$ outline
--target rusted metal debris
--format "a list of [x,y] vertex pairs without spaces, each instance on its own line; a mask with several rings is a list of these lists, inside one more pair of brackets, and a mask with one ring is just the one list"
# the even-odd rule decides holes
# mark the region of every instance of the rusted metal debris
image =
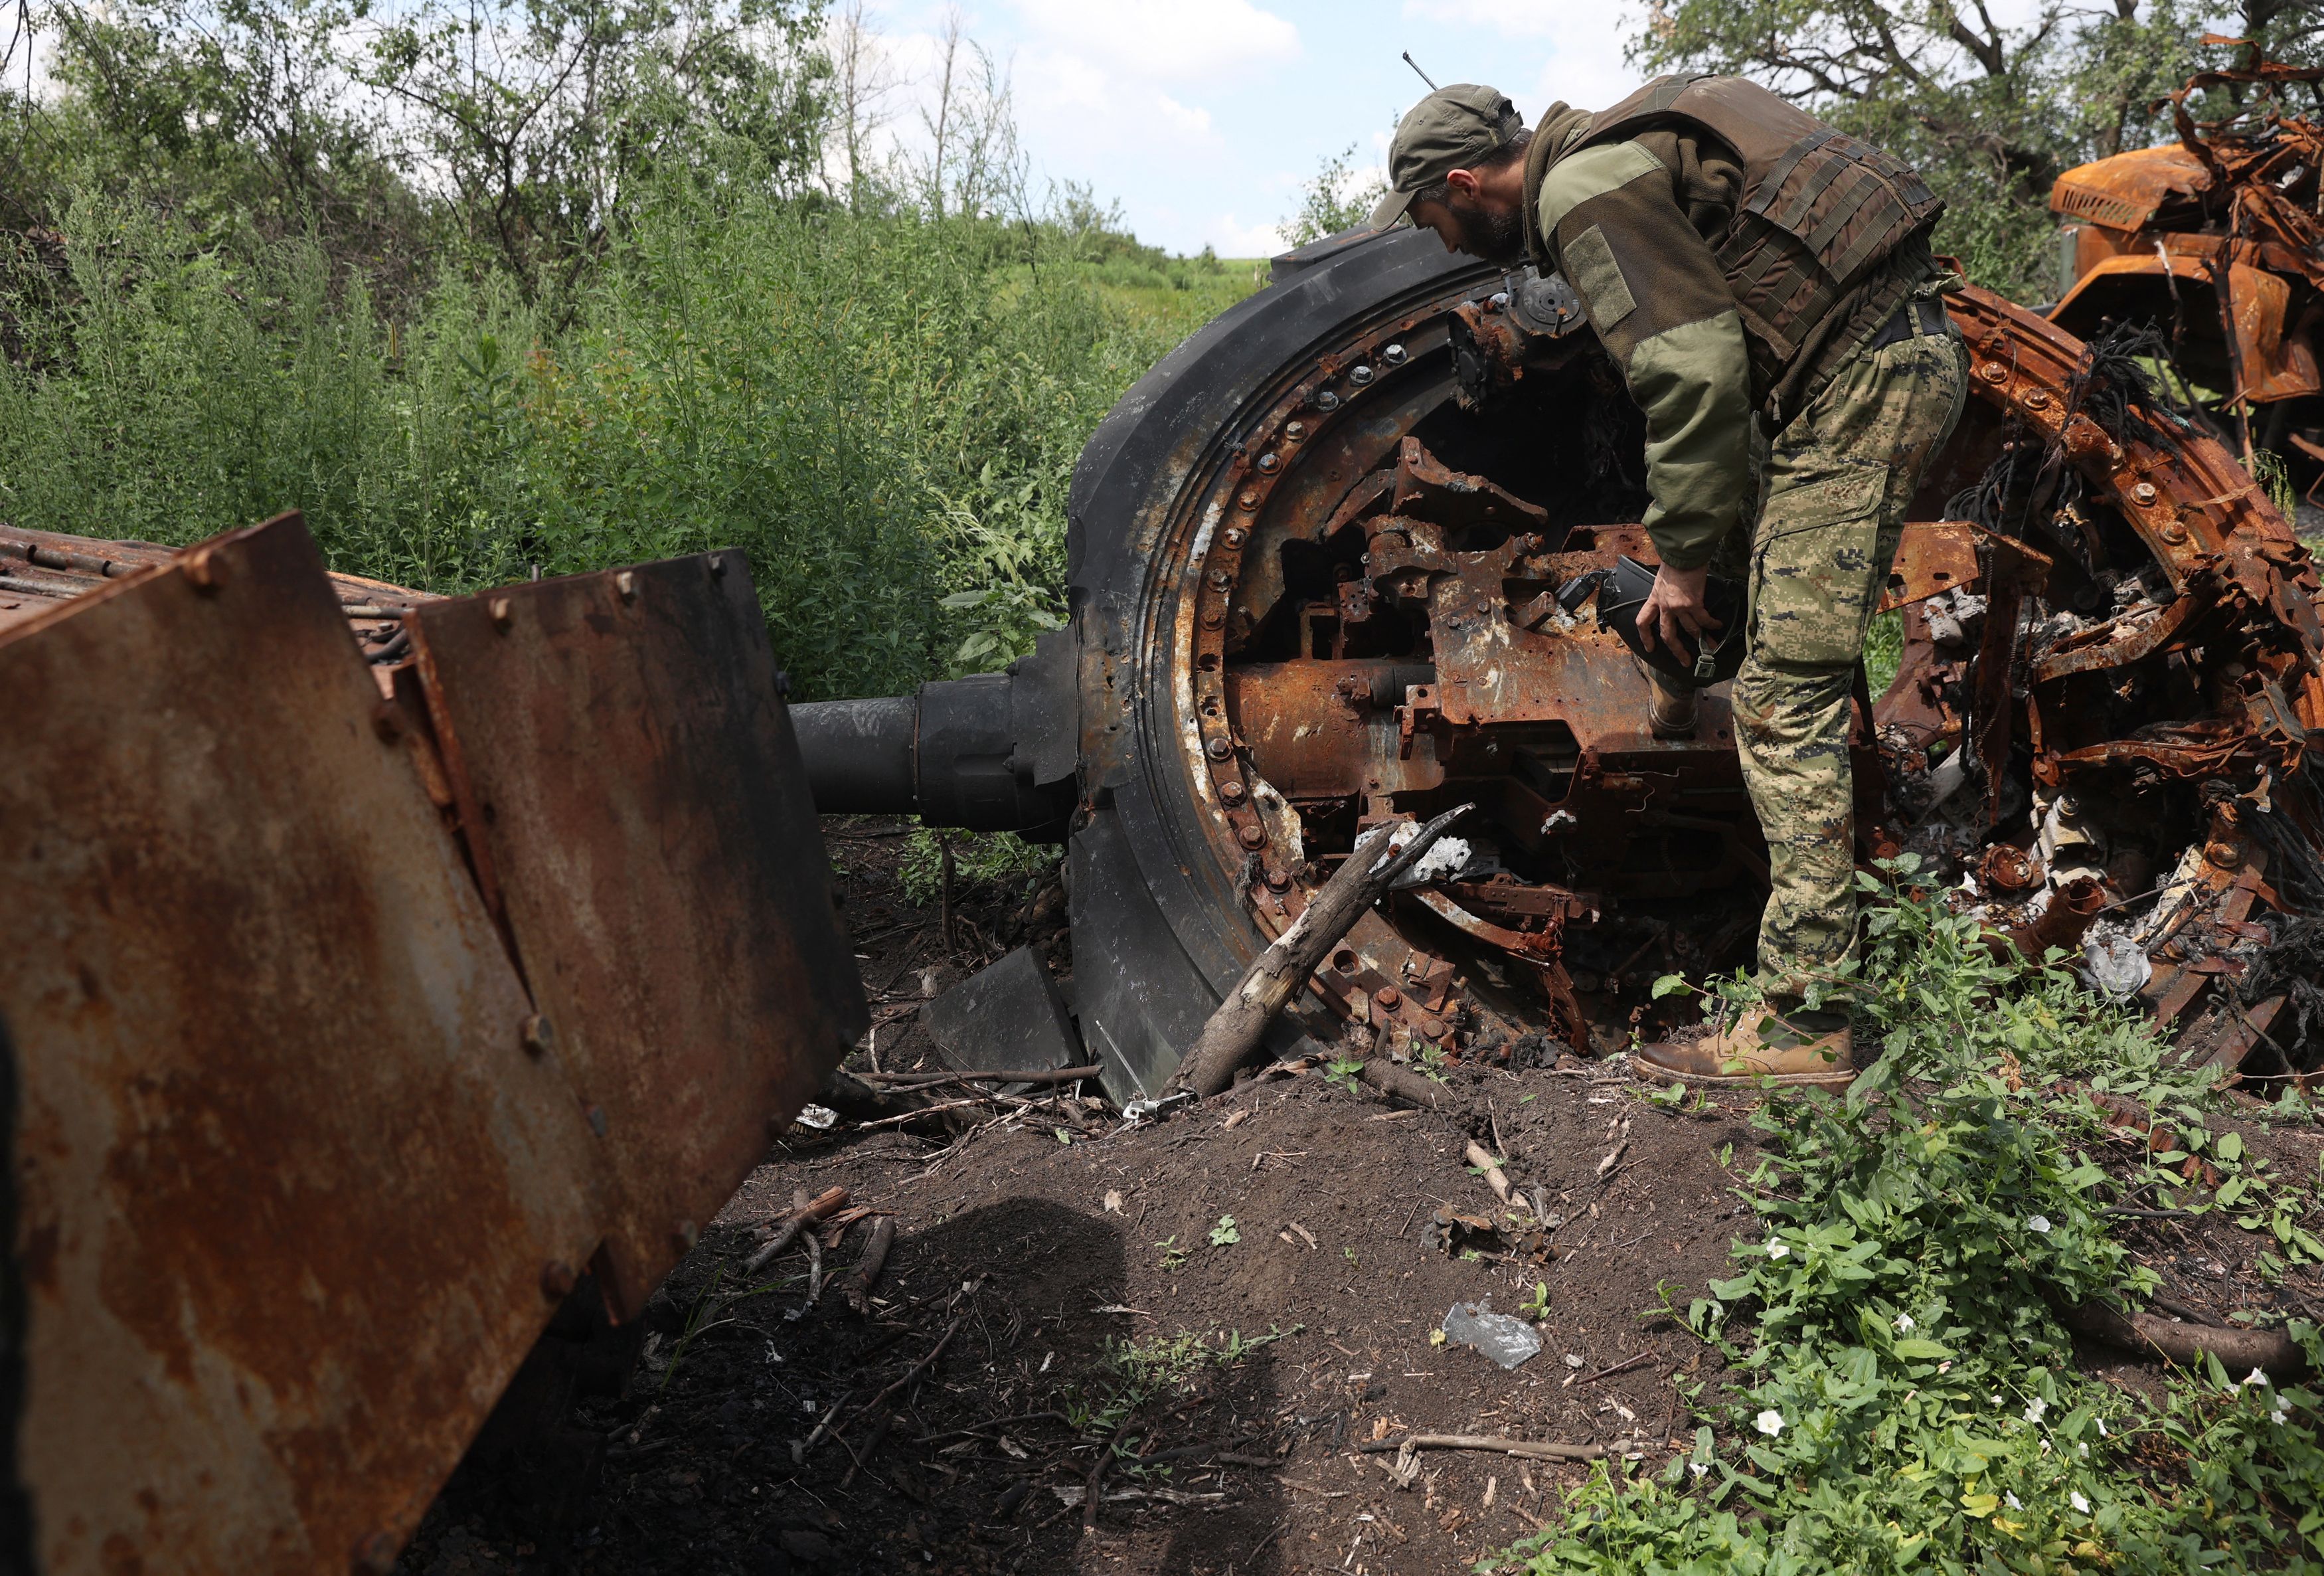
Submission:
[[[1453,798],[1476,798],[1492,825],[1455,877],[1402,894],[1402,914],[1370,919],[1404,945],[1392,975],[1359,940],[1341,948],[1315,981],[1333,1008],[1420,1051],[1487,1051],[1540,1024],[1575,1047],[1645,969],[1733,961],[1764,893],[1765,855],[1739,779],[1723,696],[1709,694],[1692,739],[1652,738],[1638,666],[1586,610],[1588,576],[1625,553],[1652,563],[1652,544],[1636,524],[1548,528],[1545,512],[1481,477],[1452,474],[1412,437],[1324,518],[1222,530],[1201,566],[1194,622],[1201,788],[1215,809],[1223,858],[1257,851],[1267,867],[1250,904],[1263,933],[1288,926],[1348,838],[1378,820],[1425,817]],[[1857,736],[1862,853],[1918,853],[1997,927],[2031,947],[2076,947],[2101,906],[2139,926],[2151,873],[2189,866],[2174,893],[2213,928],[2142,935],[2153,968],[2140,994],[2166,1020],[2203,1003],[2206,1028],[2244,1054],[2256,1042],[2230,986],[2241,966],[2219,935],[2261,939],[2246,917],[2255,900],[2290,905],[2263,877],[2272,843],[2314,850],[2319,828],[2301,776],[2310,723],[2324,718],[2315,568],[2288,524],[2214,439],[2137,401],[2128,371],[2032,314],[1974,289],[1951,299],[1980,401],[1929,490],[1958,516],[1908,527],[1886,605],[1904,609],[1904,662]],[[1478,331],[1474,308],[1462,314],[1471,354],[1536,353],[1535,376],[1574,352]],[[1290,589],[1251,558],[1291,557],[1290,541],[1314,552],[1331,594]]]
[[[2324,174],[2324,123],[2283,103],[2283,89],[2324,82],[2324,70],[2251,60],[2238,69],[2202,71],[2170,97],[2177,141],[2070,169],[2054,184],[2050,207],[2072,222],[2068,285],[2052,318],[2080,336],[2095,338],[2109,323],[2144,325],[2182,382],[2211,392],[2200,405],[2231,429],[2243,453],[2264,447],[2289,458],[2302,480],[2324,474],[2324,407],[2315,336],[2324,314],[2324,220],[2319,220],[2319,174]],[[2220,87],[2231,90],[2239,107],[2224,120],[2199,123],[2189,106],[2194,96]]]
[[577,1286],[628,1317],[867,1022],[746,570],[738,557],[698,558],[440,601],[329,576],[295,514],[177,553],[0,530],[0,585],[46,604],[0,631],[0,670],[15,724],[0,771],[0,1013],[15,1101],[14,1253],[29,1300],[26,1414],[14,1419],[45,1572],[384,1571],[549,1317]]

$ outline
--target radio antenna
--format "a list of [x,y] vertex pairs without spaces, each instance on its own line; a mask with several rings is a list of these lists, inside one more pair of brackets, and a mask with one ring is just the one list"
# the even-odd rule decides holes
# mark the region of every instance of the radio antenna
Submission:
[[1435,90],[1438,87],[1417,64],[1407,50],[1402,53],[1402,59],[1432,90]]

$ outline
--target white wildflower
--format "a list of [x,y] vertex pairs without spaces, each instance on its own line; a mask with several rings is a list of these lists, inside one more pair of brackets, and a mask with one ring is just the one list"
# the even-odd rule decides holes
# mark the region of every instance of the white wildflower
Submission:
[[1780,1241],[1772,1241],[1766,1244],[1766,1250],[1769,1257],[1775,1259],[1781,1259],[1789,1256],[1790,1249],[1787,1245]]
[[1937,1369],[1938,1374],[1942,1375],[1948,1373],[1952,1364],[1951,1359],[1947,1359],[1940,1362]]
[[1755,1420],[1756,1428],[1765,1435],[1771,1437],[1779,1435],[1784,1425],[1784,1419],[1774,1408],[1761,1411]]
[[2023,1415],[2026,1421],[2033,1424],[2039,1424],[2046,1411],[2047,1402],[2038,1396],[2029,1400]]
[[2255,1367],[2245,1378],[2242,1382],[2245,1387],[2255,1386],[2265,1387],[2270,1384],[2269,1378],[2263,1370]]
[[1698,1461],[1689,1461],[1689,1470],[1692,1476],[1699,1479],[1707,1474],[1708,1469],[1707,1464]]
[[1994,1393],[1989,1397],[1991,1404],[1998,1405],[2004,1404],[2004,1396],[1998,1393]]
[[2070,1502],[2078,1513],[2088,1515],[2091,1509],[2091,1503],[2078,1490],[2070,1492]]
[[2044,1216],[2037,1214],[2029,1218],[2025,1224],[2028,1230],[2037,1233],[2047,1234],[2052,1229],[2052,1222]]
[[2101,1437],[2110,1437],[2110,1433],[2102,1417],[2095,1420],[2098,1430]]
[[2005,1501],[2009,1508],[2014,1511],[2021,1511],[2024,1507],[2022,1503],[2013,1492],[2005,1492]]
[[2287,1421],[2291,1413],[2291,1406],[2289,1401],[2279,1394],[2274,1406],[2270,1415],[2270,1421],[2280,1425]]
[[1908,1332],[1916,1327],[1915,1323],[1908,1313],[1899,1313],[1895,1322],[1895,1329],[1900,1333]]
[[2085,1442],[2078,1443],[2077,1450],[2080,1456],[2086,1459],[2089,1453],[2089,1444]]

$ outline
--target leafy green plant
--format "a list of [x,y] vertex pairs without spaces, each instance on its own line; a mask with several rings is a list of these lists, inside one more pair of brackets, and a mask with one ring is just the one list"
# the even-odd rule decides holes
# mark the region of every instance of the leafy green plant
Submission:
[[[1729,1362],[1734,1387],[1723,1396],[1693,1391],[1701,1420],[1693,1448],[1646,1479],[1603,1468],[1572,1498],[1564,1525],[1506,1553],[1502,1562],[1528,1571],[2056,1571],[2324,1569],[2324,1453],[2313,1390],[2218,1369],[2173,1372],[2156,1401],[2080,1374],[2054,1310],[2072,1302],[2140,1300],[2154,1282],[2112,1235],[2105,1209],[2145,1170],[2120,1177],[2093,1162],[2083,1146],[2097,1119],[2084,1089],[2102,1084],[2204,1130],[2210,1074],[2170,1064],[2147,1024],[2080,991],[2062,965],[1996,963],[1977,924],[1910,888],[1914,866],[1901,861],[1886,870],[1863,965],[1824,982],[1880,1056],[1844,1101],[1812,1096],[1771,1101],[1757,1115],[1763,1157],[1746,1190],[1757,1229],[1734,1247],[1736,1275],[1711,1284],[1681,1315]],[[2324,1357],[2317,1327],[2297,1320],[2289,1328],[2314,1363]],[[1748,981],[1721,982],[1723,1001],[1748,1000]],[[2294,1224],[2314,1199],[2286,1196]]]
[[1360,1058],[1339,1058],[1327,1063],[1324,1070],[1325,1081],[1351,1093],[1358,1090],[1360,1075],[1365,1064]]
[[975,886],[1019,892],[1036,885],[1056,870],[1063,856],[1061,848],[1028,843],[1010,833],[979,834],[954,830],[940,834],[924,827],[914,831],[905,843],[899,863],[900,884],[907,900],[921,907],[937,900],[941,893],[943,847],[938,837],[948,838],[954,853],[955,891]]
[[1222,1214],[1208,1233],[1209,1244],[1215,1249],[1238,1244],[1241,1238],[1233,1215]]
[[1545,1282],[1536,1282],[1531,1292],[1517,1309],[1517,1317],[1537,1322],[1547,1317],[1550,1311],[1548,1289]]
[[1170,1273],[1181,1268],[1188,1260],[1188,1251],[1177,1246],[1177,1241],[1175,1235],[1159,1240],[1154,1245],[1162,1249],[1159,1268],[1164,1273]]

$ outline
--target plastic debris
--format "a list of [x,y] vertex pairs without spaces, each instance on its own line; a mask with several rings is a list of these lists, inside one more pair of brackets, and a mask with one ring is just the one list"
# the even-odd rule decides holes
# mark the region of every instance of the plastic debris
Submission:
[[2129,1000],[2148,983],[2154,971],[2144,950],[2133,936],[2111,926],[2093,927],[2083,946],[2084,973],[2091,986],[2117,1000]]
[[1511,1315],[1492,1313],[1489,1296],[1478,1303],[1456,1304],[1443,1320],[1443,1329],[1449,1341],[1475,1349],[1504,1369],[1514,1369],[1543,1350],[1541,1337],[1527,1322]]

